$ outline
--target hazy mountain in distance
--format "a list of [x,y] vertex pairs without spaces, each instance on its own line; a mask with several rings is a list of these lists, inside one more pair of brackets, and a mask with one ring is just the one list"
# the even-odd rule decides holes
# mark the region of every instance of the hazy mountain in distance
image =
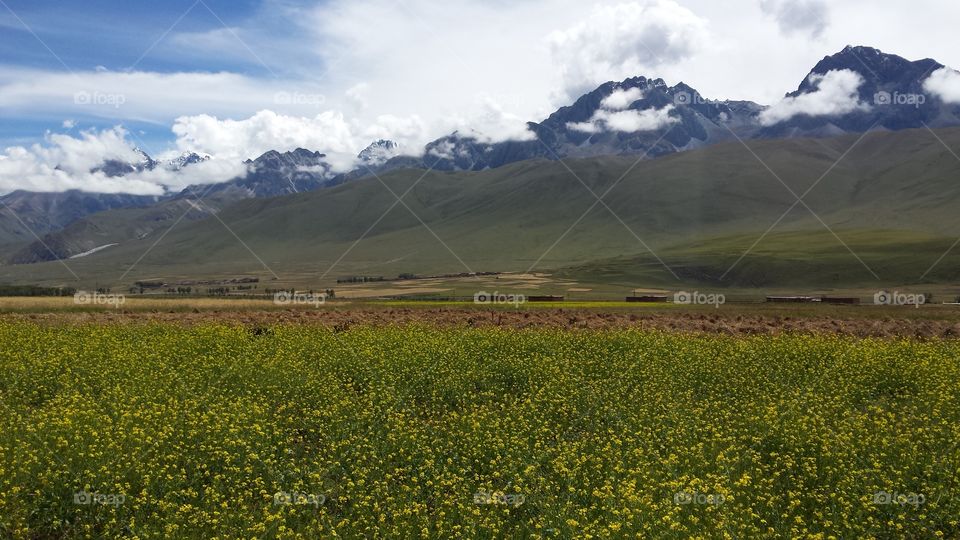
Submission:
[[10,244],[18,242],[32,242],[36,240],[34,234],[43,235],[61,228],[83,217],[107,210],[119,208],[140,208],[152,205],[160,201],[163,197],[120,194],[89,193],[75,190],[62,192],[46,193],[15,191],[0,198],[0,244]]
[[[246,176],[218,184],[190,186],[177,194],[137,206],[121,204],[101,209],[115,212],[90,213],[69,221],[54,229],[48,228],[39,233],[43,235],[42,241],[31,236],[27,245],[20,246],[4,259],[12,264],[25,264],[73,257],[105,245],[118,244],[149,237],[155,232],[169,227],[182,217],[182,221],[201,219],[243,199],[258,197],[272,197],[314,190],[329,184],[334,176],[324,154],[303,149],[299,149],[289,152],[267,152],[255,160],[248,160],[249,172]],[[185,174],[189,174],[189,166],[210,158],[193,153],[187,153],[170,163],[169,167],[183,169]]]

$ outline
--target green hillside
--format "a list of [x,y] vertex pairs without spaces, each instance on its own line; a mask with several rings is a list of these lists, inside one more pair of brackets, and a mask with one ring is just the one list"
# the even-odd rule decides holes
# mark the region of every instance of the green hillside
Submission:
[[[960,163],[928,130],[869,134],[837,163],[858,137],[748,142],[756,157],[738,142],[637,163],[633,158],[595,158],[565,162],[529,161],[481,172],[449,173],[404,170],[351,182],[334,188],[280,198],[244,200],[225,209],[216,217],[179,223],[146,256],[142,256],[167,229],[162,228],[85,258],[66,261],[85,283],[120,287],[142,279],[252,275],[284,282],[320,285],[347,275],[433,274],[455,272],[554,270],[586,280],[614,281],[632,285],[676,283],[677,279],[646,250],[645,243],[685,282],[735,287],[808,286],[871,287],[879,283],[916,283],[960,235]],[[0,267],[0,282],[69,283],[72,279],[59,262]],[[956,280],[960,248],[927,274],[923,281],[948,282]],[[949,147],[960,149],[960,129],[939,130],[937,134]],[[780,223],[729,274],[727,270],[782,216]],[[410,190],[401,205],[390,191],[400,195]],[[797,202],[791,190],[816,214]],[[605,196],[603,205],[590,192]]]

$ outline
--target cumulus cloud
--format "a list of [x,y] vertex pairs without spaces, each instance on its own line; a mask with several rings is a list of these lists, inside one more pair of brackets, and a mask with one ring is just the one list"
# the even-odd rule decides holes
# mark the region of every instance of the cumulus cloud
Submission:
[[707,37],[707,22],[672,0],[658,0],[645,4],[634,2],[598,8],[584,21],[569,29],[552,33],[548,39],[552,54],[561,67],[567,97],[577,96],[607,80],[626,78],[663,65],[674,63],[689,57],[701,48]]
[[248,118],[238,120],[207,115],[185,116],[176,119],[172,129],[177,138],[176,145],[180,151],[197,151],[210,154],[224,160],[240,161],[254,159],[271,150],[283,152],[302,148],[322,152],[335,171],[345,172],[357,166],[357,154],[372,142],[379,139],[394,140],[406,151],[417,152],[421,151],[428,128],[419,116],[402,117],[382,114],[369,123],[346,119],[341,112],[327,111],[311,117],[285,115],[269,110],[263,110]]
[[622,110],[627,108],[633,103],[643,97],[643,92],[640,88],[635,87],[626,89],[617,89],[604,99],[601,104],[604,108],[612,110]]
[[240,162],[211,156],[208,160],[193,164],[178,170],[162,166],[129,175],[130,179],[154,185],[162,186],[171,191],[179,191],[191,185],[203,185],[220,183],[232,179],[245,176],[249,170],[247,165]]
[[[642,131],[653,131],[668,126],[678,120],[669,113],[675,108],[672,104],[659,109],[654,108],[643,110],[614,110],[602,107],[595,112],[589,121],[585,122],[567,124],[568,129],[588,133],[615,132],[631,133]],[[613,105],[620,105],[618,101],[614,100]]]
[[828,25],[829,9],[825,0],[760,0],[760,7],[764,14],[774,18],[777,22],[782,32],[786,34],[801,33],[817,37],[821,36]]
[[176,135],[178,147],[185,151],[200,151],[224,159],[238,161],[255,158],[270,150],[291,151],[301,147],[326,153],[332,165],[344,171],[352,165],[359,142],[355,140],[353,128],[339,112],[327,111],[312,117],[304,117],[283,115],[269,110],[263,110],[243,120],[223,119],[210,115],[183,116],[177,119],[172,129]]
[[72,174],[85,173],[108,160],[135,163],[139,162],[141,157],[126,139],[127,133],[121,126],[106,130],[82,132],[78,138],[62,134],[48,134],[46,138],[48,145],[33,145],[30,151],[39,161],[59,168],[65,172]]
[[926,91],[937,96],[943,101],[947,103],[960,104],[960,73],[950,68],[944,67],[933,72],[928,79],[924,82],[923,86]]
[[475,113],[465,118],[455,117],[447,120],[450,124],[446,131],[455,131],[466,132],[479,141],[485,143],[496,143],[510,140],[517,141],[536,140],[536,135],[528,129],[527,121],[514,114],[507,112],[497,102],[490,98],[484,97]]
[[430,126],[418,116],[379,115],[371,123],[346,119],[342,113],[330,110],[311,116],[286,115],[270,110],[263,110],[247,118],[234,119],[205,114],[178,117],[171,128],[176,138],[174,154],[181,152],[197,152],[211,155],[212,159],[185,168],[181,171],[161,167],[111,178],[99,172],[89,172],[109,160],[136,164],[142,157],[128,140],[128,133],[121,127],[100,131],[86,131],[75,137],[62,134],[49,134],[44,143],[28,147],[12,147],[0,156],[0,192],[22,189],[45,192],[75,189],[98,192],[117,192],[143,194],[161,194],[168,190],[178,190],[190,185],[222,182],[246,174],[245,160],[254,159],[271,149],[282,152],[302,148],[324,152],[334,171],[345,172],[357,166],[357,153],[375,139],[387,139],[398,142],[405,152],[420,154],[431,132],[449,133],[456,130],[467,130],[480,141],[528,140],[534,137],[522,119],[506,112],[491,100],[487,100],[478,112],[465,117],[453,116],[440,119]]
[[404,117],[393,115],[379,115],[368,123],[347,119],[339,111],[326,111],[311,117],[285,115],[269,110],[263,110],[248,118],[238,120],[207,115],[184,116],[177,119],[172,129],[177,137],[176,144],[181,151],[200,151],[223,159],[239,161],[255,158],[270,150],[289,151],[299,148],[322,151],[336,172],[349,171],[357,165],[357,153],[375,140],[386,139],[399,143],[404,152],[419,153],[434,133],[448,134],[457,131],[467,132],[480,141],[490,143],[508,140],[531,140],[536,136],[527,129],[525,120],[504,110],[493,100],[485,99],[473,113],[466,116],[451,116],[442,118],[428,124],[417,115]]
[[837,116],[860,110],[865,110],[870,107],[860,101],[858,91],[865,79],[853,70],[831,70],[825,74],[812,74],[809,80],[816,90],[794,97],[788,97],[760,113],[760,122],[765,126],[773,125],[801,115],[814,116]]
[[426,139],[427,128],[424,120],[417,115],[406,117],[401,117],[393,115],[379,115],[374,122],[363,129],[363,140],[372,142],[381,139],[390,140],[400,144],[401,152],[414,152],[418,153],[422,151],[422,141]]
[[41,192],[55,192],[69,190],[79,190],[91,192],[158,195],[193,184],[221,182],[245,173],[243,164],[213,160],[178,171],[163,169],[133,173],[120,177],[109,177],[101,171],[91,172],[109,160],[138,164],[144,157],[126,140],[127,132],[120,127],[98,131],[84,131],[76,137],[60,134],[48,134],[44,144],[36,144],[28,148],[20,146],[7,148],[0,158],[0,194],[20,189]]

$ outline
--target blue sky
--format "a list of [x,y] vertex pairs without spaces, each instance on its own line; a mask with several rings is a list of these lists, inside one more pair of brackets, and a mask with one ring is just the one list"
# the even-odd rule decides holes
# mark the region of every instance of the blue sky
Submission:
[[[13,59],[20,65],[60,70],[63,66],[57,57],[70,69],[81,70],[102,66],[115,70],[123,70],[136,63],[153,43],[160,41],[155,49],[140,60],[138,66],[145,70],[168,71],[202,69],[233,69],[263,71],[257,62],[232,62],[230,58],[199,59],[187,54],[180,54],[161,38],[169,31],[175,36],[180,33],[201,32],[222,27],[217,16],[228,26],[241,25],[255,15],[260,2],[256,0],[207,0],[199,4],[194,0],[166,0],[162,2],[143,0],[124,1],[110,0],[86,0],[79,2],[20,0],[3,0],[7,7],[0,7],[0,25],[5,30],[0,38],[0,54],[7,59]],[[44,42],[55,53],[56,57],[45,47]],[[211,14],[204,6],[208,6],[216,15]]]
[[[269,26],[274,23],[281,26],[285,21],[264,15],[265,5],[259,0],[166,0],[162,2],[147,1],[89,0],[78,2],[23,0],[4,0],[0,9],[0,56],[8,65],[60,72],[83,72],[100,69],[120,72],[132,70],[161,73],[196,72],[231,72],[263,79],[276,78],[296,70],[296,66],[279,62],[270,65],[263,55],[249,51],[239,42],[233,43],[230,51],[216,50],[201,51],[182,42],[184,38],[248,26],[253,20],[264,33],[280,31]],[[64,118],[44,119],[32,112],[19,117],[7,115],[0,129],[0,147],[40,141],[47,130],[62,131]],[[121,122],[148,146],[162,149],[171,139],[170,127],[126,117]],[[113,127],[119,120],[86,115],[71,115],[77,117],[75,130]],[[294,7],[294,2],[283,2]]]
[[849,44],[868,45],[913,59],[932,57],[952,67],[960,67],[960,51],[953,46],[960,3],[937,0],[734,0],[725,3],[712,0],[341,0],[94,0],[84,1],[0,0],[0,193],[16,188],[45,189],[84,186],[89,178],[62,178],[59,159],[85,164],[96,156],[77,159],[77,152],[123,152],[108,145],[121,141],[162,157],[186,151],[204,152],[233,163],[276,149],[282,151],[302,147],[327,153],[338,168],[350,167],[357,153],[377,138],[393,139],[408,153],[420,152],[426,142],[458,130],[491,141],[528,136],[525,121],[537,121],[603,82],[641,75],[664,78],[670,85],[685,81],[710,99],[747,99],[772,106],[797,87],[816,62]]

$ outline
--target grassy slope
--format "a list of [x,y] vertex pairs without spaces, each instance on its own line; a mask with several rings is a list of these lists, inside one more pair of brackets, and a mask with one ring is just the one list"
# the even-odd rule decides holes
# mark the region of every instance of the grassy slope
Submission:
[[[761,286],[776,282],[817,285],[872,286],[876,280],[819,221],[827,223],[886,283],[914,283],[960,234],[954,203],[960,197],[959,162],[927,131],[870,134],[834,167],[856,138],[748,142],[763,164],[738,142],[635,164],[632,158],[570,160],[565,164],[541,161],[525,162],[482,173],[439,173],[408,170],[356,181],[336,188],[283,198],[243,201],[223,211],[218,218],[178,225],[140,262],[124,281],[156,277],[233,275],[246,273],[269,277],[267,266],[284,281],[314,283],[360,238],[364,237],[327,277],[356,274],[381,275],[497,270],[524,271],[542,257],[536,269],[573,268],[572,273],[600,273],[610,278],[654,283],[674,280],[645,249],[645,242],[686,280],[716,284],[726,269],[796,201],[790,191],[805,196],[806,207],[798,204],[757,248],[719,285]],[[81,277],[108,284],[114,281],[154,243],[159,232],[141,241],[134,241],[69,264]],[[70,276],[54,263],[0,269],[0,281],[61,281]],[[953,280],[958,260],[949,256],[930,277],[939,281]],[[950,147],[960,147],[960,129],[937,132]],[[399,195],[416,184],[400,205],[382,183]],[[599,195],[611,190],[599,206],[590,190]]]

